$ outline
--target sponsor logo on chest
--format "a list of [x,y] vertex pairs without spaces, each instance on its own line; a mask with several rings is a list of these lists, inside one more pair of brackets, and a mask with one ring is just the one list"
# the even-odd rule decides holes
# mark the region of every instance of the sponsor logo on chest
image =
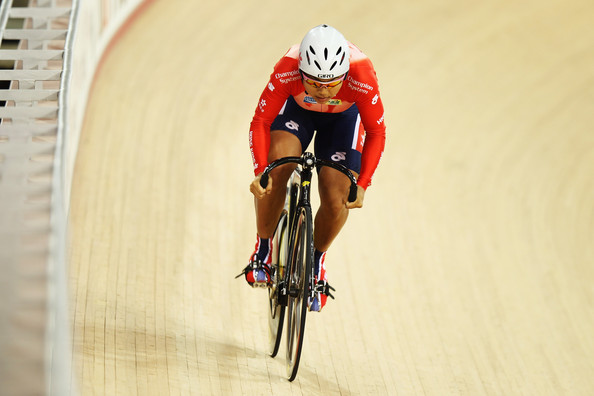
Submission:
[[[324,104],[329,105],[337,106],[342,104],[342,100],[338,99],[331,99],[326,103]],[[306,95],[303,100],[305,103],[312,104],[318,104],[313,97],[309,96]]]

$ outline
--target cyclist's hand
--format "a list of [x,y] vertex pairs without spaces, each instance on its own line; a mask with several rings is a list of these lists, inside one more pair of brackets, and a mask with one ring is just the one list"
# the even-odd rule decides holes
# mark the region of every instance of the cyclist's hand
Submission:
[[346,209],[362,208],[364,199],[365,193],[366,190],[362,187],[361,186],[357,186],[357,199],[353,202],[346,202]]
[[267,195],[271,193],[273,181],[272,177],[269,176],[268,181],[268,183],[265,189],[261,187],[260,183],[261,175],[261,174],[254,179],[250,185],[250,190],[253,195],[258,199],[262,199],[263,198]]

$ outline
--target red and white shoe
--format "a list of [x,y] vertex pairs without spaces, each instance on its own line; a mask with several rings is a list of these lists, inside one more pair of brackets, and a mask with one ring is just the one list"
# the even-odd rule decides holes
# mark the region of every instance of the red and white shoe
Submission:
[[258,254],[254,254],[250,262],[239,276],[245,273],[245,278],[249,285],[253,287],[267,287],[271,282],[271,268],[270,264],[267,264],[261,261],[257,255]]
[[[261,244],[262,242],[260,238],[257,238],[255,249],[248,264],[240,274],[236,276],[236,278],[244,275],[248,284],[253,287],[266,287],[271,283],[272,273],[271,267],[272,257],[272,248],[270,244],[263,246]],[[262,259],[261,255],[265,257]]]

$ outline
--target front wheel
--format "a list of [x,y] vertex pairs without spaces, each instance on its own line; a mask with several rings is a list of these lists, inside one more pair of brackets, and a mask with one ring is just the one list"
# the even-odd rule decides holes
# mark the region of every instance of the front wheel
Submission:
[[302,349],[308,303],[309,287],[310,281],[308,277],[311,271],[313,259],[313,228],[311,211],[309,207],[299,208],[295,221],[296,225],[295,231],[291,241],[291,253],[288,270],[288,294],[287,343],[287,374],[289,381],[293,381],[297,374]]

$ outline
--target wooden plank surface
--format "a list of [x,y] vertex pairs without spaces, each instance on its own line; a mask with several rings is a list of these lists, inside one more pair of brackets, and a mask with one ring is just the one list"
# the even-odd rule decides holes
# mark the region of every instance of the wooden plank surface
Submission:
[[[148,7],[112,49],[96,78],[82,134],[72,194],[70,268],[76,381],[85,395],[594,395],[594,141],[594,6],[590,0],[517,1],[319,2],[159,1]],[[291,384],[284,377],[284,348],[275,360],[266,355],[265,293],[234,279],[252,252],[255,232],[252,199],[247,187],[252,177],[247,131],[259,95],[277,59],[311,27],[324,22],[334,25],[373,59],[386,108],[388,137],[385,155],[361,210],[355,210],[327,257],[328,277],[337,290],[323,313],[309,315],[303,356],[298,378]]]

